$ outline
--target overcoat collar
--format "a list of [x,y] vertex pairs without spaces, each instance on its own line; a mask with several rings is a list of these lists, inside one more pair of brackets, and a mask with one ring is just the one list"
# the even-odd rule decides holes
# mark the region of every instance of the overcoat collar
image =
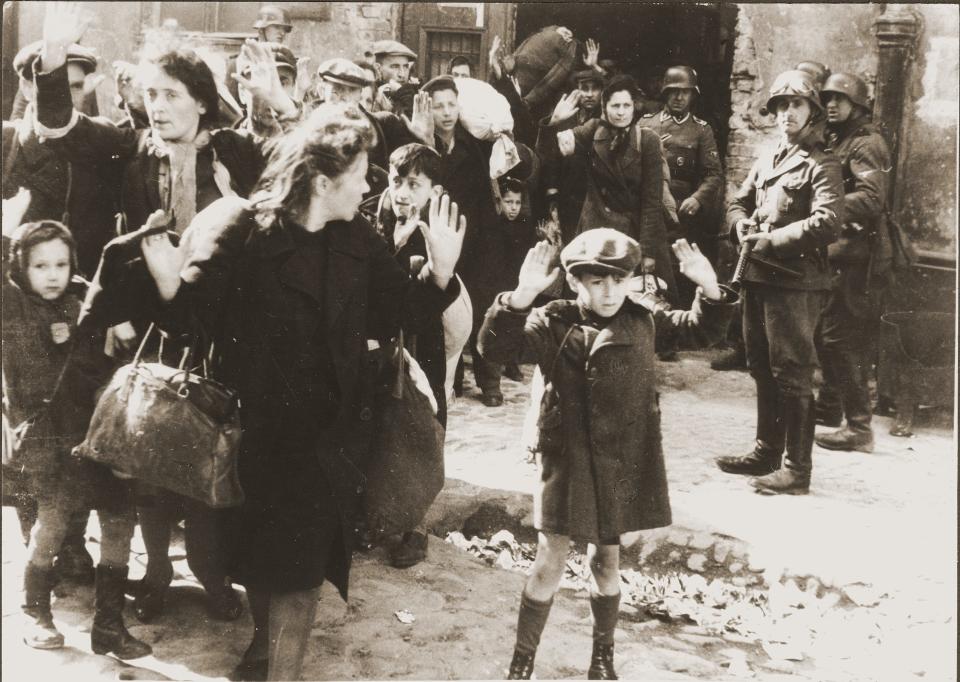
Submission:
[[[644,323],[644,319],[649,317],[649,311],[644,307],[629,300],[624,301],[624,307],[607,326],[598,332],[585,333],[589,346],[587,353],[588,360],[603,348],[613,346],[627,346],[634,345],[639,337],[638,326]],[[594,328],[584,324],[580,310],[575,301],[565,301],[559,305],[555,304],[548,308],[548,315],[560,321],[564,325],[574,325],[591,330]],[[593,341],[589,343],[591,337]]]
[[782,175],[806,163],[809,158],[810,154],[808,150],[801,146],[795,146],[794,150],[778,163],[774,166],[774,161],[779,147],[770,152],[758,175],[756,185],[761,186],[765,184],[769,181]]
[[640,156],[637,151],[637,144],[635,136],[639,134],[639,127],[635,124],[631,125],[629,136],[624,143],[624,148],[615,153],[610,151],[610,143],[613,137],[611,130],[607,125],[598,125],[593,137],[593,147],[597,158],[608,170],[612,174],[623,182],[623,176],[627,168],[640,160]]

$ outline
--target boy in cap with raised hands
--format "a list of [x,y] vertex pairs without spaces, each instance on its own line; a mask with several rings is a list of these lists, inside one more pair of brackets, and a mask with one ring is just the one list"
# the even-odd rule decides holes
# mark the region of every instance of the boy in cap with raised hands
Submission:
[[670,525],[671,515],[661,442],[654,345],[657,333],[675,335],[692,345],[703,346],[720,339],[737,295],[719,286],[714,269],[696,246],[680,240],[672,246],[684,274],[700,287],[691,311],[668,310],[645,294],[636,294],[632,276],[642,257],[638,242],[614,229],[600,228],[580,233],[559,255],[569,285],[577,294],[576,300],[556,300],[530,311],[531,303],[558,277],[555,248],[542,241],[527,253],[515,291],[501,294],[488,311],[479,338],[480,352],[491,362],[502,363],[520,358],[537,361],[546,383],[540,406],[538,457],[541,483],[534,499],[534,523],[539,532],[537,556],[521,597],[515,648],[508,679],[530,679],[538,644],[565,566],[571,539],[585,542],[595,584],[589,597],[594,621],[589,679],[616,679],[612,652],[620,599],[619,546],[633,544],[642,530]]

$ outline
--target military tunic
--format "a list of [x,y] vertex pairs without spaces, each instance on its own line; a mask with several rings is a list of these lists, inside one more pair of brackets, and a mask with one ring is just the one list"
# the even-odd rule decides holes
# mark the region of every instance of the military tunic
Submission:
[[679,119],[663,110],[656,113],[646,115],[641,118],[641,125],[654,131],[660,136],[670,173],[670,190],[678,205],[691,196],[700,203],[701,209],[696,216],[680,216],[683,233],[679,237],[694,237],[706,234],[703,220],[719,200],[723,179],[723,172],[713,131],[707,122],[689,113]]

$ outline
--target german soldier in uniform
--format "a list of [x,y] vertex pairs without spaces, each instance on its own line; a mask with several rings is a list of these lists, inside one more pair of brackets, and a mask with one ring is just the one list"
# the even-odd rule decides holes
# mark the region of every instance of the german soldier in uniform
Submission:
[[[693,115],[691,109],[694,98],[699,92],[696,72],[687,66],[674,66],[666,70],[661,91],[664,106],[662,111],[641,117],[641,125],[654,131],[660,136],[670,172],[670,190],[678,206],[679,226],[673,226],[675,233],[669,235],[671,243],[680,237],[699,245],[709,255],[713,254],[711,239],[716,233],[708,221],[721,191],[723,174],[714,134],[707,122]],[[695,292],[686,278],[674,276],[680,288],[679,295],[682,307],[689,307]]]
[[[825,117],[814,79],[806,72],[792,69],[776,77],[766,107],[775,116],[782,136],[778,144],[761,155],[727,208],[727,220],[732,236],[766,262],[750,260],[742,278],[743,323],[747,362],[757,388],[757,427],[755,448],[745,456],[717,458],[718,467],[729,473],[761,476],[750,481],[759,492],[770,494],[807,494],[810,481],[814,432],[813,377],[817,362],[814,335],[831,281],[826,255],[827,246],[835,241],[843,220],[843,184],[840,163],[824,149],[822,125]],[[781,469],[781,455],[786,448],[785,466]]]
[[825,381],[816,405],[818,421],[838,426],[843,416],[848,423],[837,431],[816,436],[816,443],[826,449],[872,451],[871,411],[867,380],[871,364],[871,339],[878,328],[885,287],[891,266],[891,247],[886,222],[887,171],[891,164],[888,146],[870,120],[866,85],[858,76],[838,72],[828,78],[820,94],[827,113],[828,143],[842,165],[844,188],[844,221],[838,241],[830,246],[829,255],[834,284],[820,323],[817,342]]

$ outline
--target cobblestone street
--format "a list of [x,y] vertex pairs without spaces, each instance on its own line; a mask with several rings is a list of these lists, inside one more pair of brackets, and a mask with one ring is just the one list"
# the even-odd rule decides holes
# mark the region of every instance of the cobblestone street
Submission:
[[[921,424],[914,439],[889,437],[890,419],[876,419],[877,449],[872,455],[816,451],[812,493],[805,497],[769,498],[754,494],[744,479],[719,473],[711,458],[748,448],[753,434],[752,382],[747,374],[711,372],[708,353],[681,353],[681,362],[660,365],[664,434],[675,526],[649,533],[624,556],[624,566],[652,576],[677,574],[688,585],[725,584],[763,592],[766,607],[757,615],[763,636],[750,638],[684,619],[657,620],[625,603],[616,651],[621,678],[656,680],[722,679],[799,680],[950,680],[956,678],[956,458],[948,417],[941,413]],[[491,534],[506,526],[520,538],[530,538],[531,493],[537,474],[527,459],[522,437],[530,370],[523,385],[504,379],[505,405],[500,408],[484,408],[471,388],[451,408],[447,456],[447,485],[428,517],[433,533],[428,561],[406,572],[388,567],[384,548],[356,556],[349,607],[326,585],[305,668],[304,679],[498,679],[508,666],[523,573],[491,567],[442,540],[451,530]],[[176,578],[166,615],[153,625],[139,625],[128,608],[127,621],[135,635],[153,644],[155,655],[130,666],[90,653],[88,633],[93,599],[91,588],[68,587],[53,606],[68,646],[60,651],[34,651],[22,645],[17,635],[23,554],[12,509],[4,509],[3,600],[4,671],[13,679],[93,679],[224,679],[246,646],[251,628],[248,616],[233,624],[206,620],[201,590],[185,565],[181,539],[174,544]],[[590,650],[590,616],[586,592],[565,589],[558,596],[537,658],[539,679],[584,677]],[[137,537],[130,574],[142,575],[145,555]],[[396,614],[407,609],[415,620],[405,625]],[[96,520],[90,520],[90,537],[98,535]]]

